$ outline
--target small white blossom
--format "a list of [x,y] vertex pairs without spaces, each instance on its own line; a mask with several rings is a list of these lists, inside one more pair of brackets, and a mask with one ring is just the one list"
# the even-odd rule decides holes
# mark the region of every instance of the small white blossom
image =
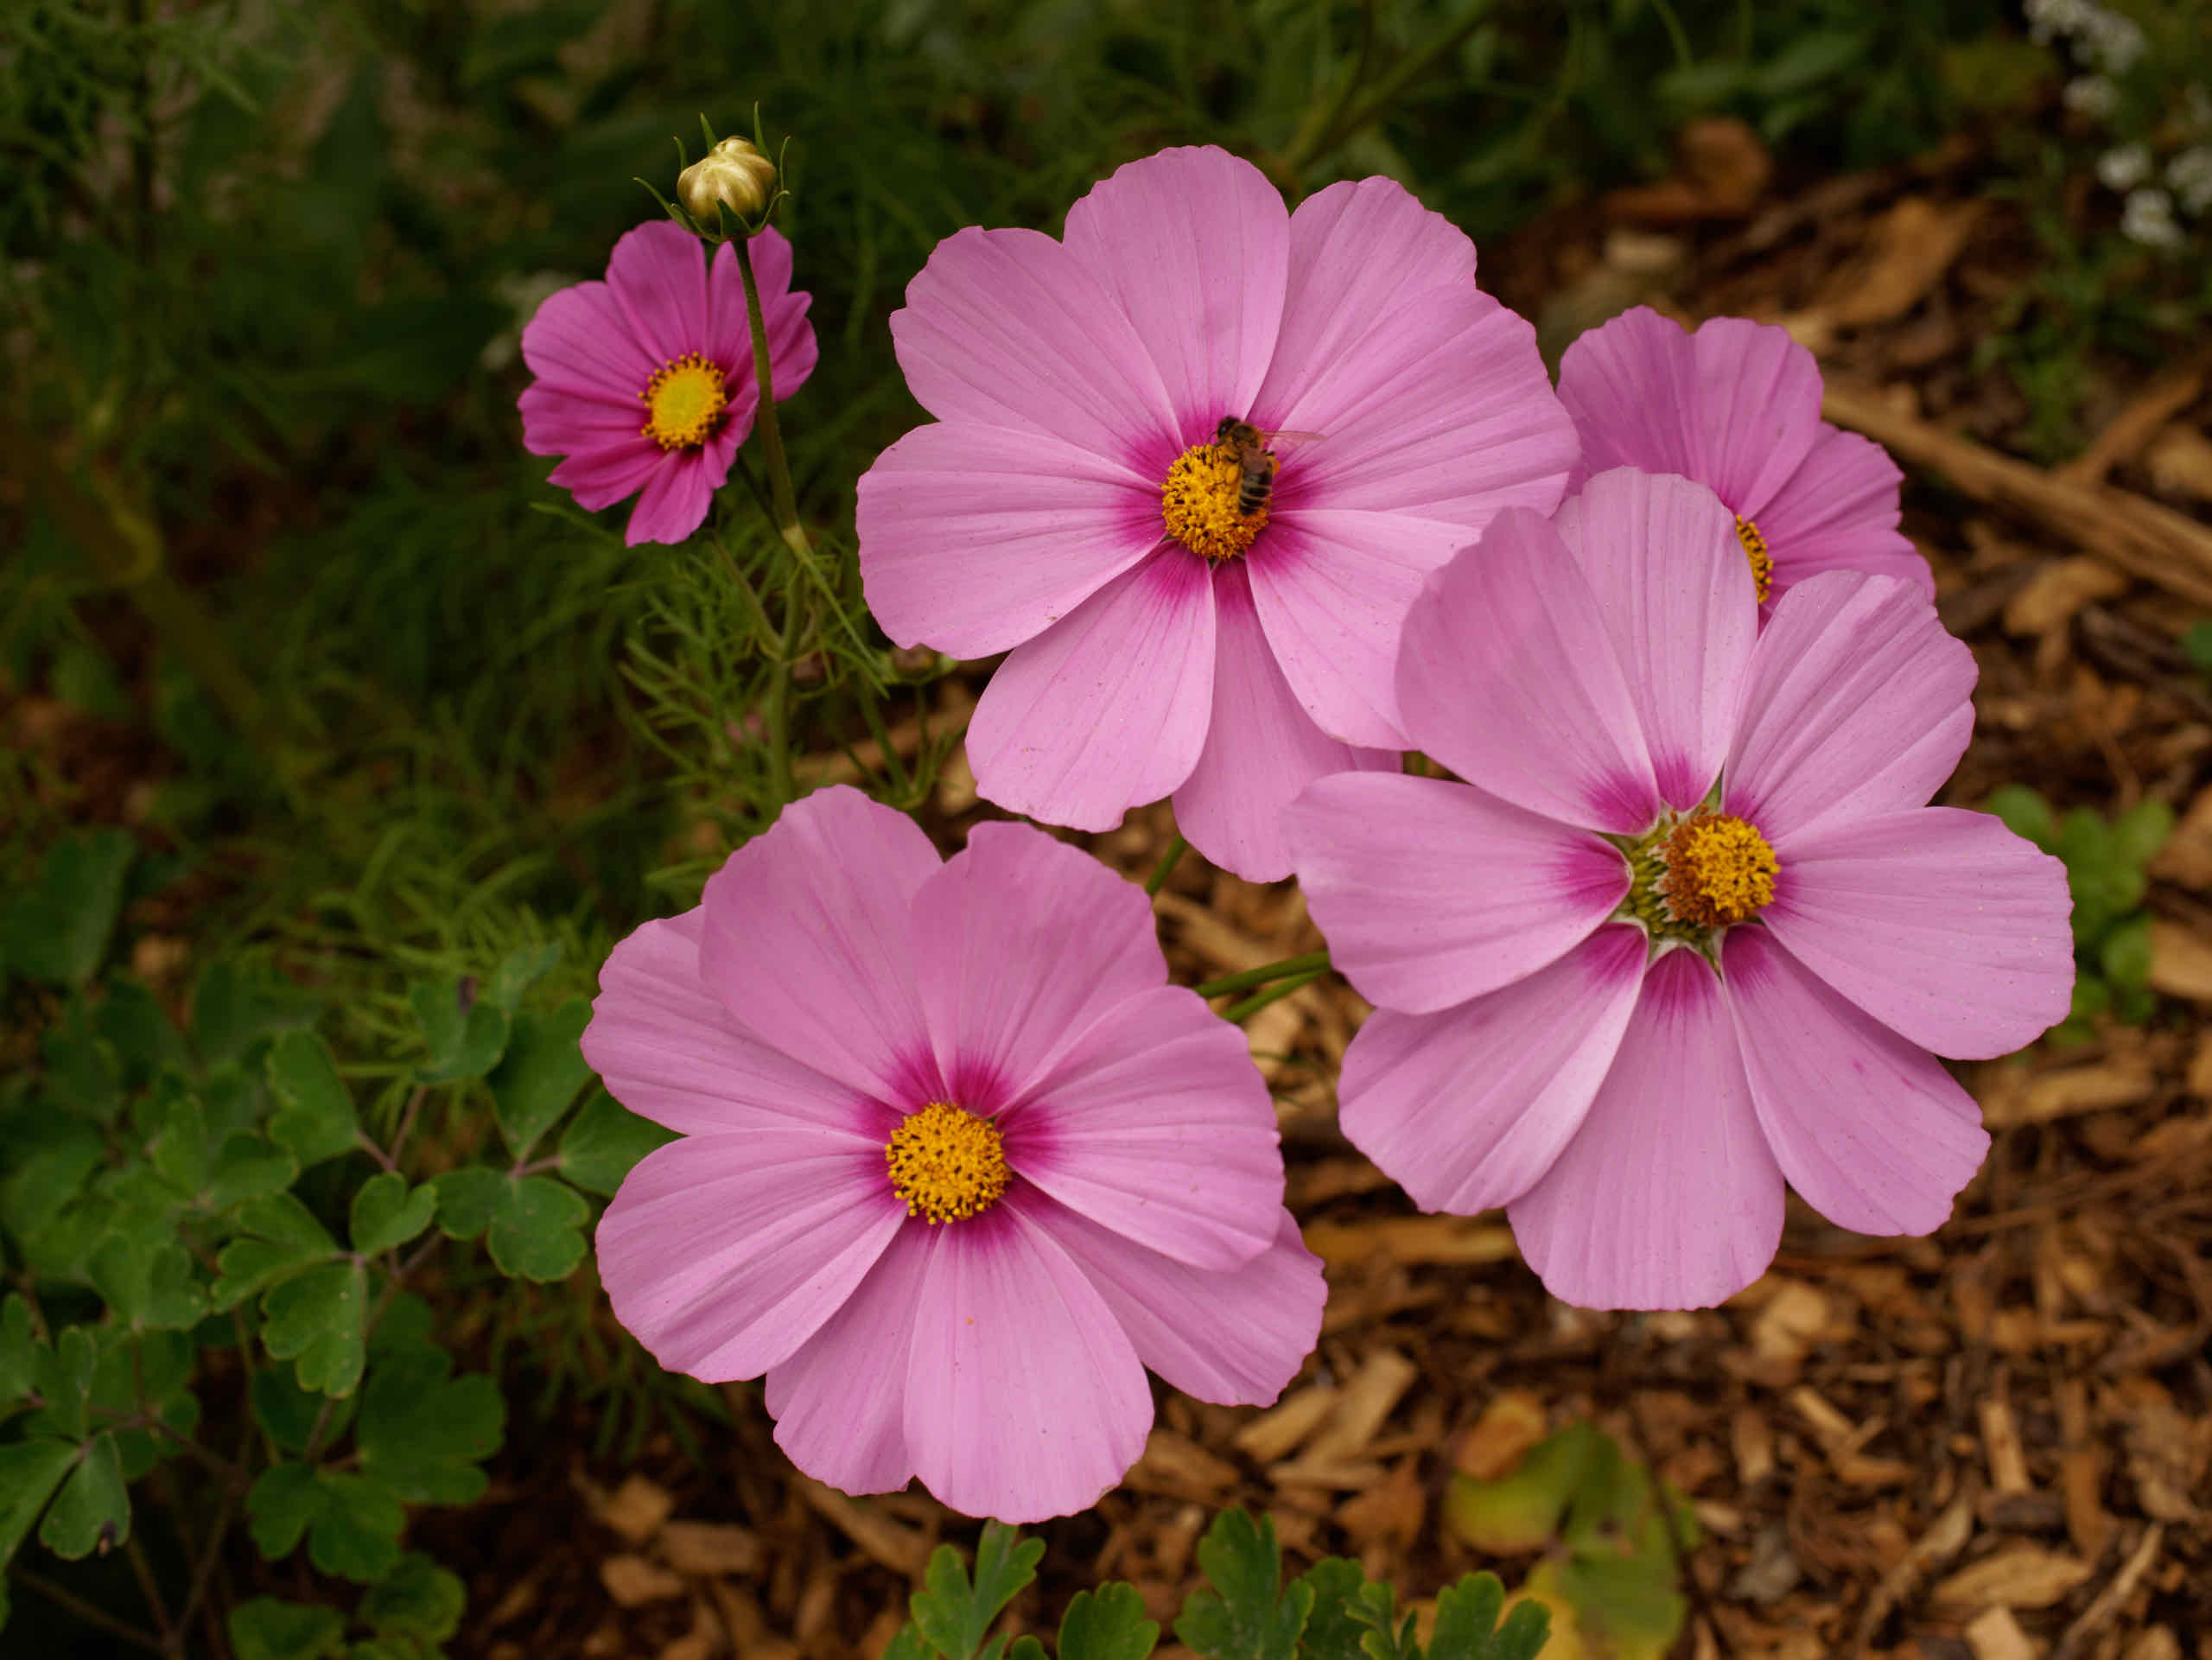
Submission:
[[2164,189],[2143,188],[2132,191],[2126,200],[2120,228],[2124,235],[2143,245],[2171,250],[2181,246],[2184,239],[2183,231],[2173,217],[2171,198]]
[[2078,34],[2094,9],[2084,0],[2025,0],[2024,12],[2030,24],[2031,38],[2038,43],[2048,43],[2055,38]]
[[[2111,11],[2094,11],[2082,30],[2082,45],[2087,47],[2087,58],[2110,75],[2125,74],[2140,57],[2146,43],[2141,29],[2133,20]],[[2076,48],[2077,58],[2083,55],[2080,48]]]
[[2199,145],[2179,152],[2168,162],[2166,181],[2184,209],[2192,215],[2201,214],[2212,208],[2212,145]]
[[2108,188],[2117,192],[2126,192],[2146,181],[2153,170],[2152,158],[2147,146],[2139,142],[2107,149],[2097,159],[2096,170],[2099,179]]
[[2117,104],[2118,88],[2107,77],[2093,75],[2076,78],[2067,84],[2063,92],[2063,100],[2068,109],[2089,117],[2100,118],[2109,116]]

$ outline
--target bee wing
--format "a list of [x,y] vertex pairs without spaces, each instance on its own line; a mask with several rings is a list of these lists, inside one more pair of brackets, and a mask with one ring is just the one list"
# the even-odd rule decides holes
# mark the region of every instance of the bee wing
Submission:
[[1262,437],[1270,447],[1279,449],[1288,449],[1322,440],[1325,435],[1318,432],[1286,429],[1262,432]]

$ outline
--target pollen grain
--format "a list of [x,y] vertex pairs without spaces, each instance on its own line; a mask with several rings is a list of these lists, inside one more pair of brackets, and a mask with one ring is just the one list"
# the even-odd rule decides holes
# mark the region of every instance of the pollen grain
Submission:
[[910,1215],[920,1217],[931,1224],[971,1217],[988,1209],[1003,1193],[1011,1177],[999,1129],[990,1121],[950,1103],[937,1101],[906,1116],[892,1135],[885,1148],[891,1184]]

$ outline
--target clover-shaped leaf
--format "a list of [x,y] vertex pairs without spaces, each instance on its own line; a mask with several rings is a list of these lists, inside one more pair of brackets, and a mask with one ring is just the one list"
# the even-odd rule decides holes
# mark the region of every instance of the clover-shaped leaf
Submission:
[[524,992],[558,963],[563,951],[558,941],[518,947],[510,952],[482,983],[479,994],[480,1000],[512,1014]]
[[480,998],[464,1006],[460,982],[450,977],[412,985],[409,994],[428,1052],[428,1059],[416,1077],[424,1084],[484,1076],[495,1067],[508,1042],[509,1013],[497,1004]]
[[121,907],[125,874],[137,849],[129,833],[111,828],[66,836],[52,844],[33,881],[12,889],[0,912],[0,960],[25,977],[66,986],[83,986],[99,968]]
[[270,1137],[290,1150],[303,1167],[352,1150],[358,1143],[358,1114],[352,1095],[340,1077],[327,1046],[312,1031],[298,1030],[284,1033],[271,1047],[266,1060],[268,1080],[280,1106],[270,1123]]
[[197,1323],[207,1313],[207,1297],[194,1275],[192,1258],[180,1240],[158,1225],[130,1227],[111,1234],[93,1252],[88,1265],[93,1282],[118,1320],[133,1330],[181,1330]]
[[350,1211],[350,1234],[355,1251],[364,1256],[373,1256],[410,1240],[429,1225],[438,1204],[437,1192],[427,1184],[410,1190],[404,1176],[397,1172],[384,1172],[369,1179],[356,1191]]
[[10,1293],[0,1303],[0,1404],[6,1404],[29,1392],[37,1376],[44,1345],[38,1340],[28,1303],[20,1293]]
[[93,1376],[97,1361],[96,1347],[91,1332],[80,1325],[63,1329],[52,1348],[37,1352],[36,1362],[38,1393],[43,1397],[45,1419],[56,1434],[73,1441],[82,1441],[89,1433]]
[[237,1660],[325,1660],[341,1643],[345,1624],[342,1613],[327,1606],[298,1604],[263,1597],[241,1604],[231,1612],[226,1630]]
[[249,1201],[239,1212],[238,1224],[245,1236],[226,1244],[218,1256],[219,1276],[209,1293],[216,1312],[223,1312],[288,1275],[328,1260],[338,1253],[334,1243],[318,1219],[295,1196],[284,1192]]
[[460,1239],[475,1238],[484,1233],[502,1205],[512,1183],[505,1173],[484,1166],[472,1166],[441,1173],[429,1183],[437,1194],[437,1223],[446,1237]]
[[398,1537],[405,1516],[401,1502],[379,1483],[358,1476],[288,1461],[270,1467],[257,1479],[246,1498],[251,1532],[264,1557],[273,1561],[290,1553],[307,1535],[310,1559],[319,1570],[365,1583],[374,1582],[391,1572],[399,1560]]
[[60,1557],[73,1561],[123,1542],[130,1536],[130,1504],[115,1437],[104,1432],[82,1447],[82,1457],[62,1485],[40,1528],[40,1541]]
[[629,1111],[602,1091],[594,1094],[564,1133],[560,1146],[561,1173],[569,1181],[585,1191],[611,1196],[617,1191],[632,1167],[648,1154],[676,1138],[674,1132]]
[[467,1504],[482,1494],[486,1479],[479,1464],[499,1448],[504,1429],[504,1402],[492,1377],[482,1373],[451,1377],[452,1358],[443,1349],[428,1346],[403,1348],[379,1359],[363,1391],[356,1435],[363,1471],[408,1501]]
[[544,1177],[535,1176],[510,1180],[490,1223],[487,1243],[493,1261],[505,1275],[543,1282],[562,1280],[575,1269],[586,1250],[581,1225],[590,1218],[590,1205],[566,1184]]
[[359,1604],[359,1616],[381,1635],[417,1638],[429,1643],[444,1642],[457,1629],[465,1604],[465,1592],[461,1579],[419,1552],[409,1552],[391,1573],[372,1587]]
[[274,1358],[295,1360],[300,1387],[334,1396],[348,1396],[360,1381],[365,1353],[366,1273],[359,1263],[345,1260],[311,1269],[274,1287],[263,1297],[263,1343]]
[[54,1491],[78,1460],[79,1448],[67,1441],[40,1438],[0,1445],[0,1566],[3,1566],[19,1547]]
[[591,1015],[588,1003],[576,998],[546,1014],[524,1010],[513,1016],[512,1033],[505,1056],[490,1079],[499,1124],[510,1150],[518,1160],[524,1158],[542,1135],[556,1121],[592,1073],[579,1051],[578,1040]]

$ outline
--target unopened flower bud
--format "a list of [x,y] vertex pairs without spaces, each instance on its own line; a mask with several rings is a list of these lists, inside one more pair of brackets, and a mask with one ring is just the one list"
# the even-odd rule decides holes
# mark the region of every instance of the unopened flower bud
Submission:
[[676,193],[684,209],[704,228],[711,229],[719,222],[718,207],[727,208],[731,218],[746,221],[759,216],[771,200],[778,178],[775,164],[747,140],[734,137],[721,140],[703,158],[683,169]]

